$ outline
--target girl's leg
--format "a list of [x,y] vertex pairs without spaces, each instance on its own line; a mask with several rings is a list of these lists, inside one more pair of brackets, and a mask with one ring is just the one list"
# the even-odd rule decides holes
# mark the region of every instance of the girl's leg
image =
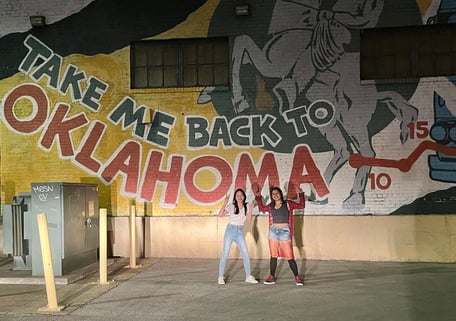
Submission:
[[295,277],[299,276],[297,264],[294,258],[292,245],[291,241],[281,241],[280,244],[280,248],[283,252],[286,259],[287,258],[290,268]]
[[287,259],[293,259],[294,255],[293,254],[293,250],[291,241],[280,241],[278,246],[282,252],[283,256]]
[[233,230],[230,225],[228,225],[225,231],[223,244],[220,261],[219,264],[219,277],[223,277],[227,259],[233,239]]
[[248,252],[248,250],[243,232],[243,230],[241,230],[238,234],[235,240],[240,250],[241,254],[243,258],[243,262],[246,278],[250,276],[251,275],[251,271],[250,258]]
[[277,265],[277,257],[271,257],[270,260],[270,276],[271,274],[274,278],[275,276]]
[[275,274],[277,265],[277,261],[279,249],[279,243],[277,240],[269,239],[269,246],[271,259],[270,260],[270,273],[274,278]]
[[277,240],[269,239],[269,244],[270,256],[272,257],[276,257],[277,259],[279,252],[279,242]]
[[298,270],[297,264],[295,260],[296,259],[290,259],[289,258],[288,263],[295,277],[299,275]]

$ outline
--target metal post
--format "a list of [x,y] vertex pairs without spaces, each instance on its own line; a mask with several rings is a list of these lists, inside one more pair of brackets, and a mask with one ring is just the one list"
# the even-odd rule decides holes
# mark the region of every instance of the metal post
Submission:
[[130,216],[130,263],[129,267],[131,268],[135,268],[136,266],[136,235],[135,231],[136,225],[136,209],[135,205],[131,205]]
[[39,309],[39,311],[61,311],[64,307],[57,305],[57,299],[56,292],[54,275],[52,261],[52,257],[50,247],[49,234],[48,230],[46,214],[40,212],[37,216],[38,225],[40,242],[42,257],[46,288],[48,302],[47,306]]
[[21,256],[24,254],[23,251],[23,218],[20,205],[14,204],[10,207],[12,207],[12,223],[13,247],[12,251],[13,256]]
[[102,207],[99,211],[99,243],[100,248],[99,253],[99,274],[100,272],[99,283],[102,284],[108,284],[107,279],[107,209]]

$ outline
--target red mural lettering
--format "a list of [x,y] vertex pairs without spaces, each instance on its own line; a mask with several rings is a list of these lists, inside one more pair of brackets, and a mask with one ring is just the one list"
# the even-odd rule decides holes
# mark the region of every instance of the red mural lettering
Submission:
[[[43,125],[47,118],[48,114],[48,99],[46,94],[40,86],[33,84],[22,84],[11,91],[6,98],[4,102],[4,115],[5,119],[11,127],[13,129],[18,132],[26,134],[34,133],[36,131]],[[27,99],[31,101],[34,109],[31,119],[22,120],[16,117],[14,109],[16,103],[22,99]]]
[[[184,182],[186,190],[189,196],[193,198],[195,201],[203,203],[212,203],[221,199],[228,191],[232,183],[233,175],[230,164],[225,160],[219,157],[213,156],[203,156],[198,158],[197,158],[190,162],[184,175]],[[198,170],[203,169],[204,168],[213,169],[219,172],[221,180],[216,187],[209,191],[202,190],[195,185],[194,177]]]
[[145,167],[145,172],[143,180],[143,184],[141,190],[141,199],[152,201],[155,193],[155,188],[158,181],[166,182],[166,190],[163,191],[164,195],[164,203],[169,204],[176,204],[178,196],[180,181],[184,158],[181,156],[172,156],[171,161],[171,165],[169,166],[167,171],[160,170],[163,157],[163,153],[158,151],[151,151],[149,154],[147,163]]
[[75,160],[86,168],[90,170],[96,174],[101,166],[100,162],[92,157],[93,153],[100,142],[102,136],[107,126],[105,124],[98,121],[91,124],[91,127],[82,140],[79,150],[75,157]]
[[101,174],[101,177],[108,183],[112,182],[118,174],[122,174],[124,177],[124,185],[123,190],[127,193],[136,193],[138,184],[140,168],[141,152],[141,146],[138,142],[132,141],[127,141],[126,143],[119,147],[119,151],[114,153],[114,157],[109,162]]
[[64,156],[73,156],[74,152],[73,145],[70,133],[72,131],[87,124],[88,120],[85,114],[82,113],[67,119],[65,117],[70,109],[68,104],[60,103],[55,108],[48,126],[42,137],[40,142],[43,147],[47,149],[50,149],[54,140],[58,137],[61,155]]
[[269,152],[264,154],[261,162],[260,169],[258,175],[257,175],[253,164],[250,155],[245,153],[241,154],[237,170],[237,175],[235,179],[235,188],[242,188],[246,191],[247,182],[247,178],[249,178],[252,184],[258,184],[261,191],[267,179],[269,187],[275,186],[279,186],[280,182],[278,170],[274,154]]
[[[295,147],[292,169],[290,175],[289,181],[298,186],[303,183],[311,183],[313,186],[317,194],[321,197],[329,194],[329,189],[322,176],[314,161],[308,147],[304,145]],[[303,174],[304,170],[306,170],[307,174]],[[289,193],[293,193],[290,190]]]

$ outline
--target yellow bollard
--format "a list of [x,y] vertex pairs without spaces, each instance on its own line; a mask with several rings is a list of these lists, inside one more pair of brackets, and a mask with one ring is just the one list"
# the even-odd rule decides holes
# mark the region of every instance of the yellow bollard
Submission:
[[136,209],[135,205],[131,205],[130,216],[130,263],[129,267],[132,268],[136,268],[136,235],[135,231],[136,225]]
[[99,284],[108,284],[107,279],[107,209],[101,208],[99,212],[99,248],[100,246],[99,253],[99,270],[100,275],[99,280]]
[[60,311],[65,307],[57,305],[57,298],[56,294],[55,281],[53,269],[52,260],[47,222],[46,214],[40,212],[37,216],[39,234],[41,249],[44,272],[46,288],[48,304],[47,306],[39,309],[39,311]]

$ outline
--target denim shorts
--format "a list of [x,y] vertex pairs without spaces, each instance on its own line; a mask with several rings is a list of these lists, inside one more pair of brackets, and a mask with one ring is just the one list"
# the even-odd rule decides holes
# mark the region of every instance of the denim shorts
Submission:
[[279,227],[271,226],[269,232],[269,239],[280,241],[289,241],[291,240],[290,235],[290,228],[288,227]]

